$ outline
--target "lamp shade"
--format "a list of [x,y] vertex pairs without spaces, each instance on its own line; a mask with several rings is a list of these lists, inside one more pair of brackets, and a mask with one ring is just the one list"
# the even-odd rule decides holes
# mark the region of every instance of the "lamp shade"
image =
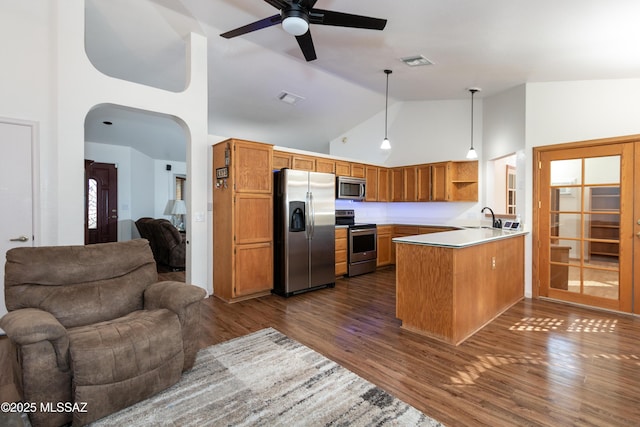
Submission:
[[184,200],[175,200],[173,206],[171,213],[173,215],[183,215],[187,213],[186,205]]
[[390,142],[388,138],[385,138],[382,142],[380,148],[384,150],[388,150],[392,148],[391,147]]
[[169,199],[167,203],[164,210],[164,215],[172,215],[172,213],[176,200],[172,199]]

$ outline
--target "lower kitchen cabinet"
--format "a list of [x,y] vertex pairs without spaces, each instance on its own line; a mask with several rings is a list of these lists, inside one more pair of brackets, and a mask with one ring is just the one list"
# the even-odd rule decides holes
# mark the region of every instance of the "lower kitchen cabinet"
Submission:
[[341,276],[347,274],[347,228],[336,228],[335,233],[335,273],[336,277]]
[[392,246],[393,226],[377,226],[377,267],[380,267],[389,265],[394,264],[394,260],[392,257]]
[[271,242],[253,244],[237,245],[235,251],[235,260],[237,265],[242,267],[237,268],[235,272],[235,282],[233,292],[234,297],[241,297],[258,293],[269,293],[273,287],[273,246]]

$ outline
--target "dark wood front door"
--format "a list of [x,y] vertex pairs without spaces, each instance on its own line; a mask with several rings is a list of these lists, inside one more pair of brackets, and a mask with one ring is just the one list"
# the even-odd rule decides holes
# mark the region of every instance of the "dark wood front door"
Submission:
[[100,163],[89,160],[85,160],[85,175],[86,179],[85,194],[85,210],[86,214],[85,223],[85,244],[113,242],[117,241],[117,228],[118,220],[117,197],[117,169],[115,164]]

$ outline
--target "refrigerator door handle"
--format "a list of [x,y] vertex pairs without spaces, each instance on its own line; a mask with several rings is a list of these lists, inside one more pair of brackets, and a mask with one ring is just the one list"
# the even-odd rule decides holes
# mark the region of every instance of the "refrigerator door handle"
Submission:
[[308,241],[311,237],[312,233],[311,228],[311,215],[312,217],[311,208],[311,193],[307,191],[305,199],[305,213],[306,211],[305,219],[306,227],[305,232],[305,236]]
[[310,238],[312,239],[315,233],[315,206],[312,192],[310,192],[309,195],[310,204],[311,208],[311,216],[310,220],[311,224],[311,229]]

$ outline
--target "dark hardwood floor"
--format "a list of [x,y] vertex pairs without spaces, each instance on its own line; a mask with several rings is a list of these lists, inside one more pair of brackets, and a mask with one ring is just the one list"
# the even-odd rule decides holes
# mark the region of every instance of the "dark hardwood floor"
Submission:
[[526,300],[519,303],[457,348],[402,329],[400,321],[395,318],[395,270],[391,266],[375,273],[337,281],[335,289],[325,289],[295,296],[287,299],[274,295],[232,304],[225,303],[214,297],[206,299],[202,311],[203,336],[200,343],[204,347],[268,327],[272,327],[319,352],[445,424],[452,426],[634,426],[640,425],[640,319],[632,317],[539,300]]

